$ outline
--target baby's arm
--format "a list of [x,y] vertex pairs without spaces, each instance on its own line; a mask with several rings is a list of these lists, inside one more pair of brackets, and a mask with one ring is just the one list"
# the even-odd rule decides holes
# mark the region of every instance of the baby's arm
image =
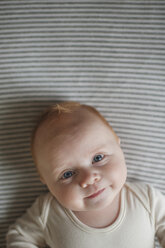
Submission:
[[46,247],[45,241],[44,238],[44,227],[41,215],[42,209],[42,198],[37,198],[37,199],[30,209],[29,208],[25,214],[20,218],[16,221],[16,223],[11,226],[10,226],[9,230],[7,234],[7,248],[31,248]]
[[161,246],[161,247],[165,248],[165,196],[157,190],[152,188],[151,194],[152,206],[152,211],[155,222],[156,235],[158,239]]

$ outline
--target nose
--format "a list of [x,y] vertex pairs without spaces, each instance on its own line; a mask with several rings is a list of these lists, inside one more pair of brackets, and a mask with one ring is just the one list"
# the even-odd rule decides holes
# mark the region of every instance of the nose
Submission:
[[99,173],[97,172],[92,171],[88,170],[87,170],[85,171],[84,172],[82,176],[81,175],[80,185],[82,188],[86,188],[87,186],[92,185],[98,182],[99,180],[100,182],[101,177]]

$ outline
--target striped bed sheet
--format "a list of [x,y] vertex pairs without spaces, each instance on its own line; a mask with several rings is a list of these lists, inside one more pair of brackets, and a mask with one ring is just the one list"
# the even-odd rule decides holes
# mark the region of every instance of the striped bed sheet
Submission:
[[[128,171],[128,181],[138,180],[151,184],[165,194],[165,47],[165,0],[120,0],[110,1],[92,0],[88,1],[78,0],[39,0],[0,0],[0,7],[0,247],[5,248],[5,235],[9,226],[29,207],[37,196],[47,189],[41,184],[32,160],[30,150],[30,136],[39,115],[49,104],[68,100],[77,101],[96,107],[110,123],[120,138],[122,147],[125,154]],[[159,247],[157,241],[155,247]]]

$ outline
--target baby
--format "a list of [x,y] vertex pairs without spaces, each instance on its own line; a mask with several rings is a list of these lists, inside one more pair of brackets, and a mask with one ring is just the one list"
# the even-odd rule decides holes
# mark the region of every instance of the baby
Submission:
[[96,109],[90,106],[80,104],[76,102],[65,102],[52,106],[43,114],[32,136],[32,155],[34,160],[42,182],[47,185],[50,192],[46,194],[41,195],[22,217],[17,220],[15,224],[10,227],[7,236],[7,248],[33,248],[38,247],[65,248],[154,248],[154,237],[157,236],[162,247],[165,247],[165,198],[161,193],[150,186],[142,183],[134,183],[126,182],[127,172],[124,156],[120,144],[120,140],[109,124]]

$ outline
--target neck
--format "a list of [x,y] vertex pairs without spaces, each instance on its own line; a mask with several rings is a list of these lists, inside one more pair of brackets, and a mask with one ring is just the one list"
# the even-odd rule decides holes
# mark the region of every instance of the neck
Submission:
[[108,226],[114,223],[118,216],[120,211],[120,193],[114,200],[114,201],[105,208],[99,210],[83,211],[73,211],[77,218],[83,223],[91,227],[98,228],[103,228]]

